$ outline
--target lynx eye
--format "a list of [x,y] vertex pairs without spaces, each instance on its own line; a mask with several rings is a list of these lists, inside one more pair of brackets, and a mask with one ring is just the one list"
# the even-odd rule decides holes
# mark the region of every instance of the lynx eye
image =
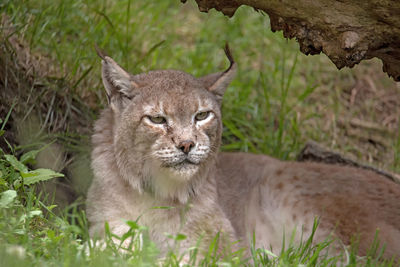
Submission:
[[211,113],[208,111],[204,112],[200,112],[195,115],[196,122],[197,121],[205,120],[209,115]]
[[149,116],[147,117],[151,120],[150,121],[156,124],[162,124],[166,123],[166,119],[164,117],[160,116]]

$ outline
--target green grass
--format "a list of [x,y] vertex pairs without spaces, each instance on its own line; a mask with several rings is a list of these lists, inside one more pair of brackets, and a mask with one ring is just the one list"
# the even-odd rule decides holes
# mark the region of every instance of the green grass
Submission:
[[[214,10],[207,14],[199,13],[192,0],[183,6],[178,0],[148,1],[66,0],[5,0],[0,5],[1,12],[7,15],[14,27],[11,31],[2,27],[0,33],[18,37],[33,55],[38,55],[50,63],[40,67],[41,75],[47,77],[43,97],[36,98],[37,105],[47,101],[46,94],[55,96],[57,108],[49,109],[43,116],[47,125],[54,114],[63,114],[75,106],[88,107],[81,118],[93,119],[106,102],[100,77],[100,61],[94,50],[94,43],[101,47],[127,70],[137,73],[155,69],[181,69],[198,76],[223,70],[229,65],[221,47],[228,41],[239,66],[237,77],[227,91],[223,103],[224,131],[222,149],[228,151],[244,151],[267,154],[283,159],[293,159],[309,137],[335,148],[351,151],[348,142],[340,143],[341,135],[336,133],[336,118],[340,117],[344,109],[341,105],[341,86],[348,86],[355,79],[352,71],[347,71],[337,74],[332,64],[324,57],[306,57],[298,52],[298,45],[293,41],[284,40],[281,33],[272,33],[269,28],[268,17],[249,8],[241,7],[231,20]],[[143,238],[143,249],[122,253],[110,242],[105,250],[88,243],[87,222],[79,201],[56,213],[50,200],[53,196],[39,195],[35,185],[16,187],[15,169],[1,152],[2,176],[8,182],[1,185],[1,191],[14,190],[19,194],[0,210],[0,266],[117,266],[138,265],[155,266],[160,261],[157,249],[146,237],[146,230],[132,223],[130,235],[138,243]],[[213,245],[209,246],[211,251],[201,265],[206,266],[214,265],[239,266],[245,263],[260,266],[331,266],[337,259],[325,259],[320,250],[330,244],[324,243],[312,246],[305,236],[305,242],[299,247],[292,246],[289,239],[279,257],[266,250],[254,250],[250,259],[231,254],[226,259],[217,259],[213,254]],[[70,155],[80,154],[83,158],[88,156],[83,147],[87,146],[88,135],[73,129],[69,129],[65,132],[51,132],[52,140],[62,143]],[[360,260],[349,250],[349,267],[364,263],[369,266],[378,266],[379,251],[374,251],[368,258]],[[384,166],[400,169],[400,136],[397,131],[392,141],[394,158]],[[35,147],[30,141],[21,147],[9,143],[10,149],[19,160],[25,149]],[[182,256],[170,252],[162,262],[167,266],[177,266]],[[333,117],[333,123],[327,129],[324,125],[327,119]],[[197,256],[194,248],[191,252],[192,260]],[[31,105],[26,109],[28,114],[35,106]],[[29,167],[36,166],[33,161],[27,163]],[[387,266],[391,263],[380,263]]]

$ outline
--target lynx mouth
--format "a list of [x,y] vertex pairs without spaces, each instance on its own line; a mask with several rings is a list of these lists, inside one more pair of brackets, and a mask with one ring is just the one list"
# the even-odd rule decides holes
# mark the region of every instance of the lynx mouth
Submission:
[[174,168],[175,169],[179,169],[187,167],[194,166],[198,165],[198,163],[192,161],[188,158],[186,158],[182,160],[181,161],[167,164],[164,165],[164,167]]

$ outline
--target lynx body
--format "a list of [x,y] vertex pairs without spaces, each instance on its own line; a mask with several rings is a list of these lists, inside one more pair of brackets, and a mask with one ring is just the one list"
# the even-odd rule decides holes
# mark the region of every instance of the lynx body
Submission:
[[[341,249],[342,244],[347,245],[355,235],[360,240],[359,253],[364,255],[372,242],[377,228],[381,242],[386,244],[385,257],[399,256],[400,250],[400,186],[372,172],[348,167],[310,163],[283,162],[266,156],[241,153],[219,153],[222,128],[220,105],[224,91],[235,75],[236,66],[227,48],[225,49],[231,64],[227,71],[196,78],[184,72],[172,70],[157,71],[136,75],[129,74],[108,56],[100,55],[103,60],[102,77],[109,101],[109,107],[104,110],[95,124],[93,138],[92,165],[94,179],[88,193],[87,208],[91,236],[101,235],[107,221],[114,233],[121,235],[129,229],[124,221],[139,219],[138,223],[149,227],[150,236],[163,252],[173,245],[164,233],[185,234],[188,238],[181,244],[183,249],[193,246],[202,237],[202,248],[206,248],[209,242],[218,232],[222,232],[226,242],[240,240],[239,246],[248,247],[250,238],[255,234],[257,247],[271,248],[275,253],[280,251],[284,235],[288,237],[296,230],[296,241],[309,235],[316,215],[321,221],[314,239],[318,243],[329,237],[337,238],[334,249]],[[170,206],[174,209],[151,209],[159,206]]]

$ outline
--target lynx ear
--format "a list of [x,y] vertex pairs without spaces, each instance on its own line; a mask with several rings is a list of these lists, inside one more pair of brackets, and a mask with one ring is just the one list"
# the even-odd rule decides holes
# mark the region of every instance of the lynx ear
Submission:
[[131,99],[135,96],[135,91],[139,86],[133,79],[132,75],[127,72],[120,66],[110,57],[108,56],[96,46],[96,50],[98,55],[102,58],[102,78],[105,89],[107,94],[109,104],[116,104],[120,105],[124,103],[124,98]]
[[208,76],[201,77],[200,80],[210,92],[212,92],[216,97],[218,102],[222,103],[222,98],[224,93],[228,86],[235,76],[237,68],[237,65],[233,58],[229,48],[228,44],[226,44],[224,50],[226,55],[230,62],[229,68],[225,71],[207,75]]

